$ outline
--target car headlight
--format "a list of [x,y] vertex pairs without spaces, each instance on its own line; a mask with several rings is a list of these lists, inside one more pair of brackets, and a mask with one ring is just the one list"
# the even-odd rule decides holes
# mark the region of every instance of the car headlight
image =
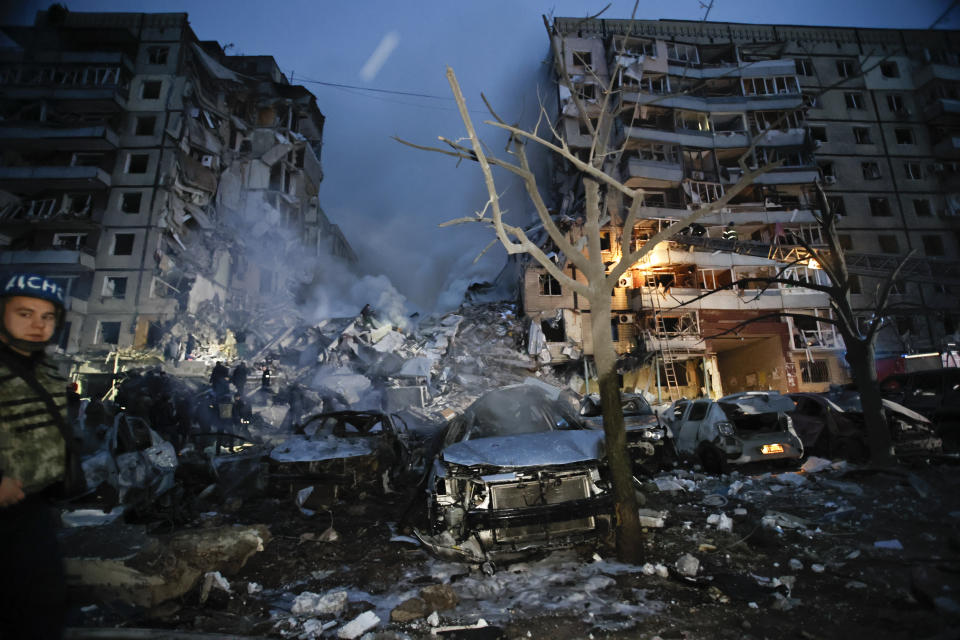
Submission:
[[659,428],[653,428],[644,430],[642,436],[644,439],[655,440],[659,440],[665,437],[664,430]]
[[735,435],[735,430],[732,422],[722,421],[716,424],[717,429],[720,434],[726,436],[731,436]]

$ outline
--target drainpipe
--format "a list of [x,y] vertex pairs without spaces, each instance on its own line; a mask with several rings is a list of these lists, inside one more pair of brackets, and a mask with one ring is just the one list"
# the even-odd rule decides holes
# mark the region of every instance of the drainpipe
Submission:
[[589,395],[589,384],[588,361],[585,355],[583,360],[584,364],[584,371],[585,391],[585,395]]
[[660,373],[660,365],[661,357],[657,356],[654,360],[654,365],[656,377],[657,392],[657,396],[658,404],[662,404],[662,395]]

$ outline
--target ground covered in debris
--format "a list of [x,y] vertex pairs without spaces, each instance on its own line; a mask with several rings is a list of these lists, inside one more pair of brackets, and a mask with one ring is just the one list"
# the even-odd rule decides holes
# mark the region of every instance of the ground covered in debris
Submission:
[[[256,491],[223,485],[227,466],[248,471],[260,462],[260,449],[251,447],[235,458],[219,457],[219,484],[175,485],[128,524],[85,527],[67,537],[68,571],[95,573],[91,579],[128,585],[130,592],[109,597],[87,588],[72,591],[71,637],[120,637],[124,628],[271,638],[722,638],[951,638],[960,624],[960,479],[956,456],[916,457],[889,471],[810,458],[801,470],[756,467],[729,476],[712,476],[684,466],[641,477],[642,520],[645,524],[645,565],[619,564],[610,548],[573,548],[484,571],[479,567],[436,560],[422,548],[406,525],[407,507],[426,498],[398,476],[329,493],[315,486],[308,502],[292,488],[270,483]],[[429,433],[489,389],[532,379],[576,390],[578,372],[544,364],[544,354],[524,349],[526,328],[511,304],[466,305],[457,312],[404,330],[366,315],[299,328],[280,327],[258,355],[273,363],[272,389],[247,391],[250,419],[239,422],[237,437],[252,434],[265,450],[289,437],[304,417],[320,411],[385,408],[400,411],[412,430]],[[145,477],[169,478],[163,465],[134,465],[118,479],[120,494],[137,497]],[[188,432],[159,428],[194,443],[180,450],[178,474],[200,453],[195,412]],[[139,382],[154,399],[164,397],[149,386],[164,377],[154,371]],[[144,407],[139,413],[155,427],[164,425],[163,414]],[[109,628],[114,635],[83,636]],[[207,428],[224,424],[213,415]],[[135,450],[120,456],[144,457]],[[115,563],[109,553],[127,558]]]
[[715,477],[688,470],[665,471],[644,482],[647,565],[628,566],[617,563],[608,549],[579,548],[499,568],[490,576],[476,568],[432,559],[396,526],[408,501],[404,493],[356,496],[326,511],[307,516],[289,500],[275,497],[249,501],[233,513],[206,513],[201,527],[230,522],[269,523],[273,538],[235,575],[206,582],[178,600],[150,610],[114,610],[102,604],[83,610],[83,626],[133,626],[255,636],[308,638],[334,634],[355,619],[366,620],[373,638],[429,637],[448,627],[488,624],[486,630],[449,630],[450,637],[767,638],[949,638],[960,622],[960,475],[954,462],[923,462],[887,471],[812,460],[802,472],[762,471],[752,474]]

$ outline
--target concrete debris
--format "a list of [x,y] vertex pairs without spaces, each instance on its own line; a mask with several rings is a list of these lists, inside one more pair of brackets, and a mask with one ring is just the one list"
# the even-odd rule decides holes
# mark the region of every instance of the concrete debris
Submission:
[[322,595],[310,592],[304,592],[295,597],[290,612],[295,615],[331,615],[336,616],[343,612],[346,607],[348,599],[348,591],[341,590],[326,593]]
[[695,557],[689,554],[683,554],[676,560],[675,567],[678,573],[683,576],[692,577],[696,576],[699,570],[700,564],[699,560]]
[[232,593],[231,587],[229,581],[221,575],[219,571],[211,571],[204,575],[200,596],[200,603],[206,602],[211,591],[215,588],[228,593]]
[[646,509],[639,509],[639,514],[640,524],[642,527],[655,528],[660,528],[664,527],[668,512]]
[[459,602],[459,598],[454,590],[448,585],[430,585],[420,590],[420,597],[424,600],[429,611],[445,611],[455,608]]
[[355,618],[337,631],[337,637],[346,640],[352,640],[361,636],[368,631],[380,624],[381,620],[373,611],[366,611]]
[[424,599],[419,597],[414,597],[403,601],[392,610],[390,615],[391,621],[403,623],[417,619],[424,618],[427,614],[427,605]]

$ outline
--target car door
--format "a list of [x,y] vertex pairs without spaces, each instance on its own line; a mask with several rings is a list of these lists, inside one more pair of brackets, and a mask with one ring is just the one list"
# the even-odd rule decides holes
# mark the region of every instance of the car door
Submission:
[[698,444],[701,439],[701,429],[704,425],[713,401],[708,399],[701,399],[690,402],[681,421],[677,442],[678,450],[687,453],[695,453]]

